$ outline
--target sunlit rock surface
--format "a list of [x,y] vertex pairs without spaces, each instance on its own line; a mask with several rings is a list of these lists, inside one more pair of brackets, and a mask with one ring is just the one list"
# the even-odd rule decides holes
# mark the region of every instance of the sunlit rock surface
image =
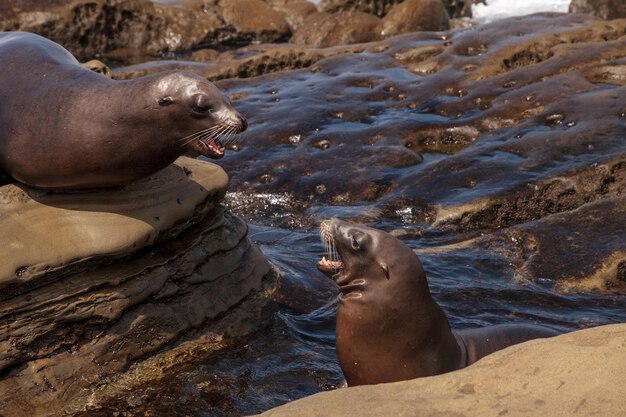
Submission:
[[293,416],[308,417],[357,416],[361,417],[398,416],[489,416],[561,416],[586,415],[621,416],[626,412],[626,398],[623,394],[623,388],[626,383],[626,324],[617,324],[579,331],[548,339],[541,339],[513,346],[488,356],[466,369],[446,374],[403,382],[341,389],[316,395],[287,404],[262,414],[267,417]]
[[444,31],[450,28],[448,13],[440,0],[406,0],[401,3],[392,7],[382,21],[381,30],[382,36],[387,37],[393,36],[405,33],[420,31]]
[[128,399],[134,388],[163,379],[180,367],[204,360],[268,323],[271,306],[266,293],[273,286],[268,262],[256,247],[248,241],[246,223],[224,210],[220,203],[226,191],[228,176],[216,165],[183,157],[159,173],[121,189],[79,194],[56,194],[12,184],[0,187],[0,235],[4,241],[0,261],[0,414],[8,416],[56,416],[87,409],[97,409],[113,398]]
[[622,0],[572,0],[569,7],[569,11],[573,13],[589,13],[600,17],[606,19],[626,18],[626,3]]
[[299,30],[296,31],[290,40],[291,43],[316,47],[327,47],[367,42],[380,39],[380,33],[379,26],[381,22],[379,18],[373,15],[367,13],[356,11],[343,11],[331,14],[327,13],[317,13],[309,15]]
[[340,11],[360,11],[376,15],[380,17],[384,16],[392,6],[401,2],[403,0],[320,0],[318,6],[319,11],[334,13]]
[[273,9],[277,11],[285,18],[289,25],[292,33],[301,27],[307,16],[316,12],[317,10],[315,5],[307,0],[267,0],[267,2]]

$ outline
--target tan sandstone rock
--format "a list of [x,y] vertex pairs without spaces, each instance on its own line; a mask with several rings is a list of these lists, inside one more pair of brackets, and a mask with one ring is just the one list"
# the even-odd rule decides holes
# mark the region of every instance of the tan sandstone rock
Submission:
[[216,165],[181,156],[176,163],[150,177],[120,189],[78,194],[62,194],[30,189],[22,185],[12,184],[0,187],[0,233],[3,249],[0,256],[0,415],[29,416],[62,415],[61,409],[76,411],[97,406],[102,398],[118,395],[124,398],[138,386],[164,378],[178,367],[205,360],[217,351],[233,345],[234,341],[255,331],[269,320],[270,303],[264,293],[272,287],[269,264],[256,246],[249,242],[245,223],[219,206],[228,185],[228,176]]
[[307,417],[344,417],[348,416],[371,417],[389,416],[400,417],[429,416],[479,417],[502,416],[513,417],[522,416],[547,417],[589,415],[616,417],[626,415],[626,397],[623,392],[626,381],[626,324],[615,324],[579,331],[548,339],[536,340],[513,346],[488,356],[466,369],[442,375],[397,383],[341,389],[314,395],[268,411],[261,416],[270,417],[292,416]]

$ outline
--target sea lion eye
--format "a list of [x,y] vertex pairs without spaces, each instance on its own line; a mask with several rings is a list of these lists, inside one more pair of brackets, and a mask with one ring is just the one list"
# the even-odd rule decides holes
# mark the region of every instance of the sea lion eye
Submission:
[[158,100],[158,104],[161,106],[165,106],[169,105],[173,103],[173,99],[170,97],[163,97],[165,98],[161,98]]
[[356,237],[353,234],[352,238],[351,245],[354,250],[356,250],[360,249],[360,245]]
[[201,94],[199,94],[194,97],[193,108],[196,112],[202,113],[211,112],[213,111],[213,106],[208,96]]

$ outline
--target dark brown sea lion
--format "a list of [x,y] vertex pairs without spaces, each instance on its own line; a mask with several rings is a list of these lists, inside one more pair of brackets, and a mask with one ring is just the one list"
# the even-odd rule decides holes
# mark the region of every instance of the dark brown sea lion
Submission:
[[321,223],[321,235],[330,252],[339,254],[339,260],[323,260],[317,265],[321,271],[333,277],[340,290],[336,327],[336,343],[339,362],[349,386],[390,382],[440,374],[466,367],[484,356],[514,344],[532,339],[555,336],[559,333],[549,328],[532,325],[497,325],[472,330],[452,331],[445,314],[432,297],[418,256],[398,239],[386,232],[333,219]]
[[242,132],[247,126],[245,119],[233,109],[229,101],[211,82],[191,73],[167,72],[125,81],[112,80],[85,68],[63,47],[42,37],[30,33],[9,32],[0,34],[0,61],[3,65],[0,81],[0,169],[20,182],[39,188],[64,190],[120,186],[149,175],[165,167],[186,151],[190,150],[211,158],[221,158],[225,149],[217,136]]

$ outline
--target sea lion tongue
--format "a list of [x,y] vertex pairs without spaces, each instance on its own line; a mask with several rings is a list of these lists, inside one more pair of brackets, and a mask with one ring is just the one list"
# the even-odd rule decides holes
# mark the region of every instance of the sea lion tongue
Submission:
[[[215,155],[213,158],[220,158],[225,155],[224,154],[224,147],[220,141],[216,138],[215,138],[207,143],[207,147],[211,150],[212,154]],[[209,155],[205,155],[203,156],[207,156]]]

